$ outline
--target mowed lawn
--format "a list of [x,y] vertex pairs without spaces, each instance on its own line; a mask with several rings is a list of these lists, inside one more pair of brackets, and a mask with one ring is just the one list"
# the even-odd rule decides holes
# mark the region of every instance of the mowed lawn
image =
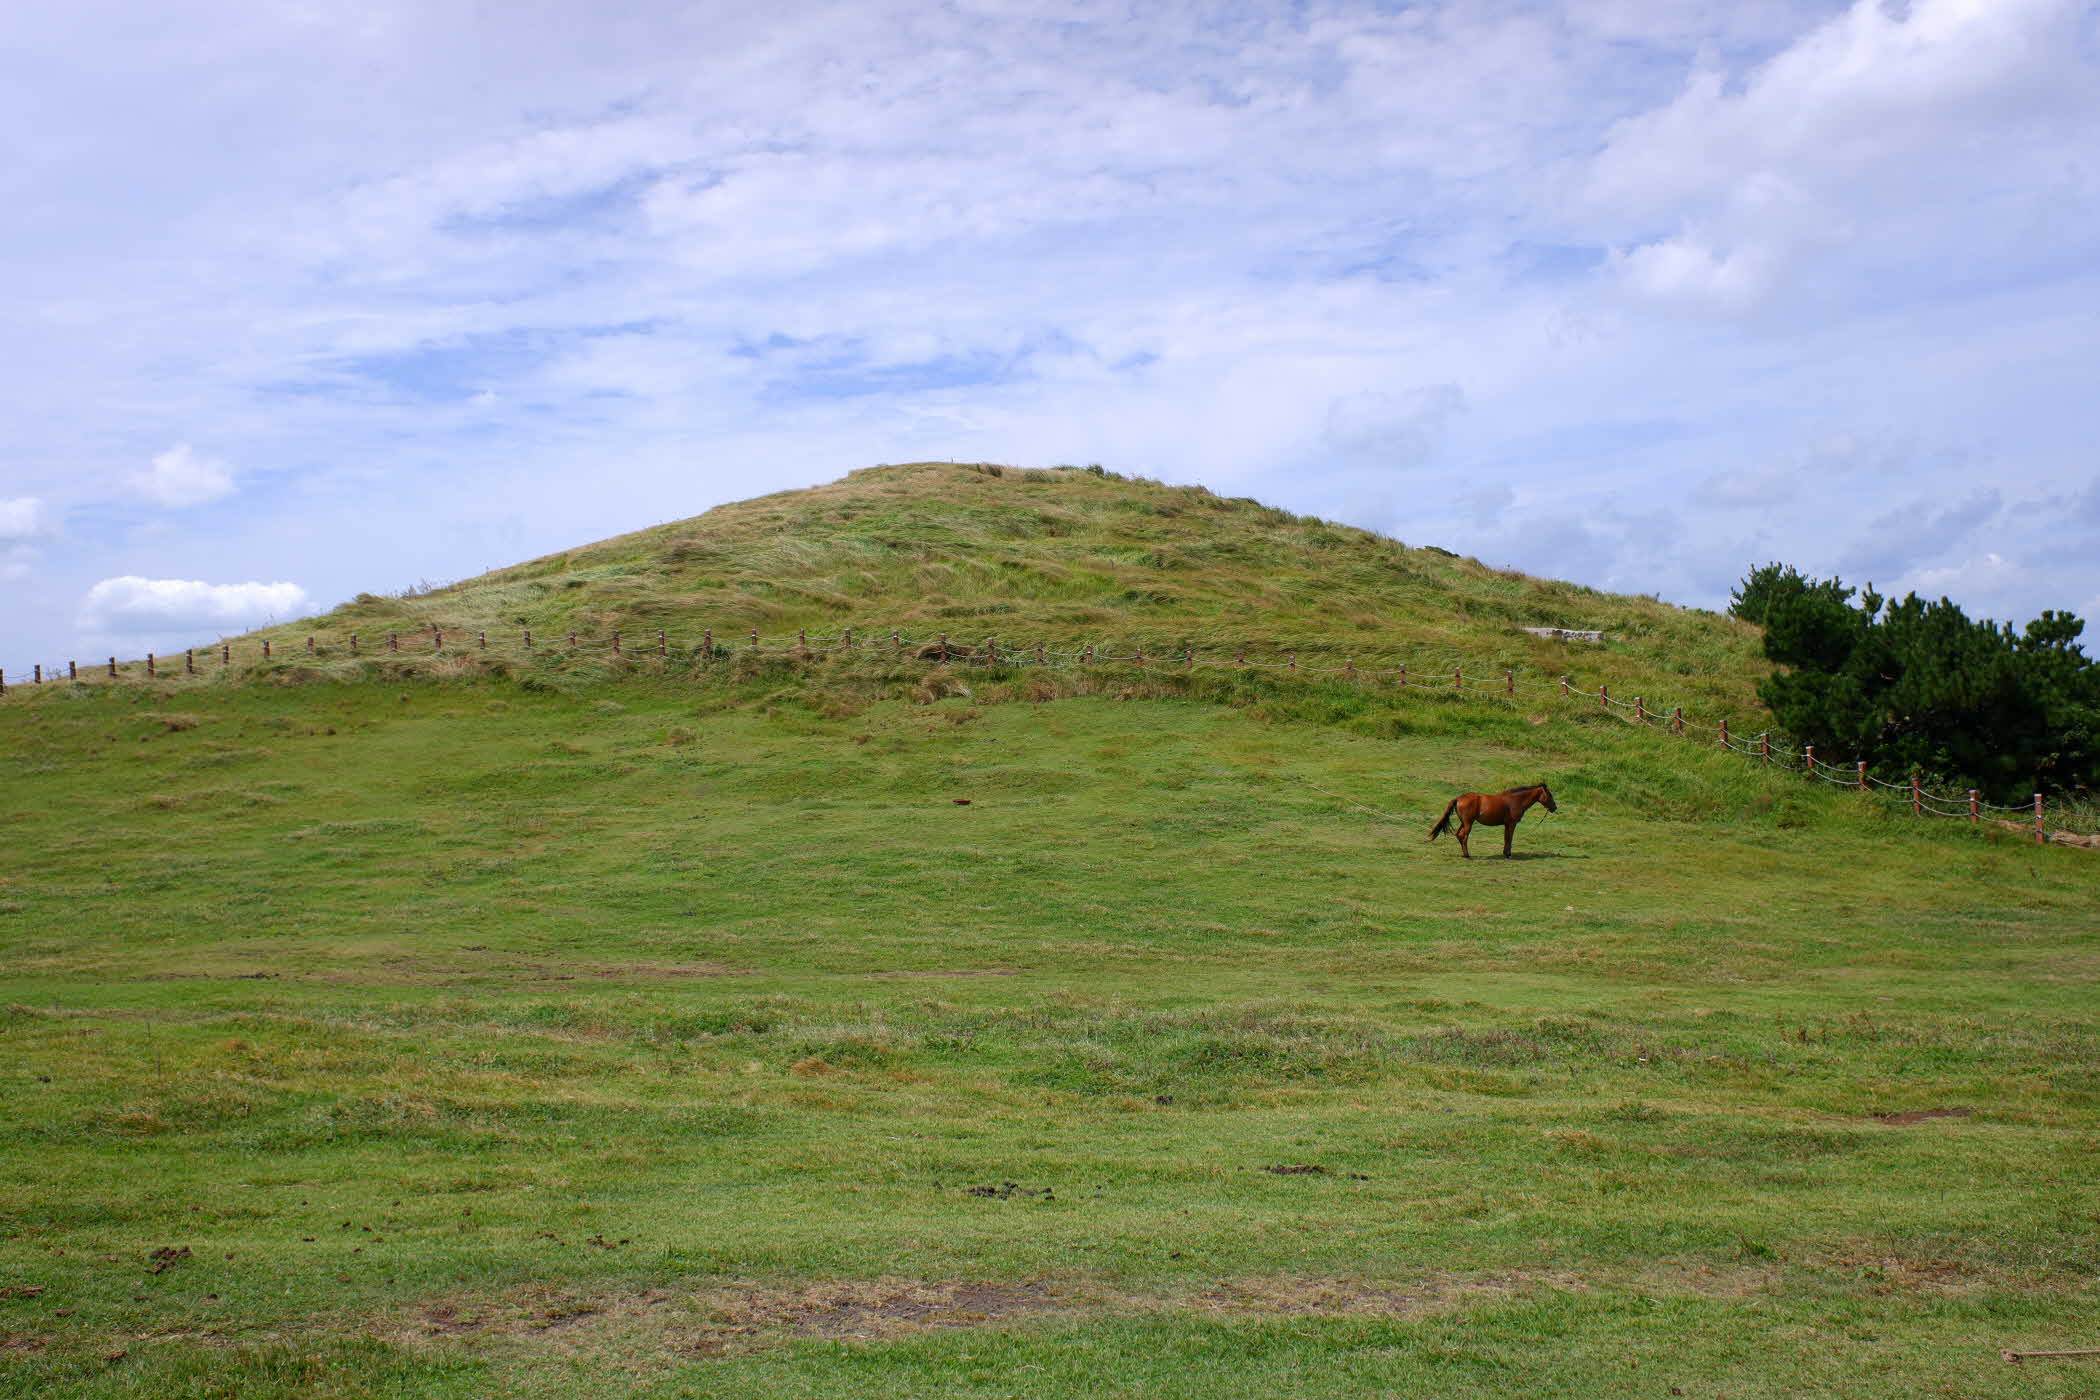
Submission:
[[[1444,1396],[2091,1395],[2093,1361],[2002,1362],[1999,1351],[2100,1346],[2099,855],[1908,816],[1604,717],[1405,698],[1377,736],[1212,705],[1105,698],[823,707],[639,681],[567,693],[478,684],[67,691],[0,706],[0,1393],[13,1395]],[[1425,832],[1454,791],[1544,779],[1562,811],[1526,817],[1511,862],[1483,829],[1470,862]]]

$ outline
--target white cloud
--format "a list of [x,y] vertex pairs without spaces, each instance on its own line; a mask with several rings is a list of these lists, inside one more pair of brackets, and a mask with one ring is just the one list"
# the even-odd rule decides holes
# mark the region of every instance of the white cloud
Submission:
[[1327,445],[1346,456],[1373,465],[1404,470],[1424,465],[1437,454],[1450,419],[1464,411],[1467,397],[1456,383],[1426,385],[1400,393],[1368,391],[1337,398],[1328,407],[1323,435]]
[[1618,263],[1630,289],[1640,296],[1662,303],[1680,303],[1728,311],[1746,309],[1762,296],[1773,276],[1774,253],[1769,248],[1745,247],[1719,251],[1692,237],[1679,237],[1644,245],[1619,255]]
[[309,604],[308,592],[293,582],[212,584],[197,580],[159,579],[125,576],[101,580],[89,589],[80,609],[80,625],[89,631],[122,635],[158,634],[180,629],[223,630],[257,625],[298,615]]
[[24,539],[40,533],[41,527],[42,502],[36,497],[0,499],[0,542]]
[[1617,267],[1628,289],[1647,299],[1733,313],[1760,302],[1819,248],[1854,244],[1868,257],[1901,256],[1882,240],[1923,234],[1938,242],[1947,231],[1910,218],[1917,208],[1961,185],[1992,203],[2026,207],[2063,179],[2054,131],[2091,123],[2093,73],[2078,57],[2083,7],[2074,0],[1856,0],[1846,11],[1811,29],[1740,81],[1709,63],[1696,68],[1674,101],[1618,121],[1588,170],[1582,197],[1590,214],[1624,238]]
[[152,457],[150,470],[132,475],[128,484],[149,502],[170,508],[181,508],[209,502],[230,495],[235,489],[234,475],[226,462],[201,455],[184,442]]

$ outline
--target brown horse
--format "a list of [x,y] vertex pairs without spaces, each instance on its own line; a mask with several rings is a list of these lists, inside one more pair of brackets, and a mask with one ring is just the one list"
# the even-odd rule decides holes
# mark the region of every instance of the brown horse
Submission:
[[1525,811],[1535,803],[1542,803],[1549,813],[1558,810],[1547,784],[1540,784],[1513,788],[1498,794],[1465,793],[1452,800],[1430,833],[1430,841],[1450,827],[1453,813],[1457,813],[1459,824],[1455,834],[1465,858],[1471,859],[1467,843],[1471,829],[1477,823],[1504,827],[1504,856],[1509,858],[1515,827]]

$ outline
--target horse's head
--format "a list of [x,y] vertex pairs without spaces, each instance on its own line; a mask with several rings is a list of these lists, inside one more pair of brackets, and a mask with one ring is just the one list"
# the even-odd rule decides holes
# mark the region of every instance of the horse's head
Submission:
[[1557,806],[1549,788],[1544,784],[1540,784],[1538,788],[1540,802],[1549,813],[1557,811]]

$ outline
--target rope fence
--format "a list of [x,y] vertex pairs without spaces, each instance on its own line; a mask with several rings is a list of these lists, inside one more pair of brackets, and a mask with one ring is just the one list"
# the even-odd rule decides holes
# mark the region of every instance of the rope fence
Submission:
[[[763,636],[754,628],[734,635],[706,629],[697,643],[672,640],[666,630],[612,631],[606,639],[584,639],[569,630],[556,643],[521,629],[518,652],[490,644],[488,632],[432,628],[422,633],[347,634],[333,642],[311,633],[293,648],[260,639],[253,659],[266,663],[298,656],[335,659],[373,656],[530,653],[537,657],[607,656],[620,660],[691,658],[706,666],[742,654],[770,652],[804,659],[831,654],[872,655],[887,651],[892,658],[1019,667],[1091,667],[1117,665],[1172,672],[1197,667],[1324,676],[1407,689],[1516,698],[1520,691],[1587,703],[1649,728],[1691,739],[1696,731],[1711,731],[1718,746],[1762,766],[1780,768],[1863,793],[1883,791],[1905,800],[1915,815],[1994,822],[2025,827],[2030,806],[1984,803],[1975,789],[1953,796],[1923,789],[1917,779],[1895,784],[1870,774],[1862,759],[1839,765],[1818,758],[1812,746],[1790,747],[1763,731],[1748,740],[1732,733],[1728,721],[1694,721],[1679,706],[1653,707],[1640,694],[1627,701],[1611,695],[1608,683],[1586,691],[1566,675],[1537,681],[1506,667],[1497,675],[1469,674],[1463,661],[1421,668],[1403,662],[1363,665],[1344,653],[1341,666],[1306,663],[1295,650],[1270,660],[1250,659],[1244,646],[1230,654],[1198,654],[1186,646],[1147,653],[1141,644],[1123,655],[1089,644],[1064,652],[1041,642],[1010,646],[990,637],[979,643],[952,642],[945,632],[926,639],[897,631],[843,629],[837,636]],[[84,668],[69,659],[62,679],[56,667],[33,666],[27,686],[139,678],[154,680],[227,671],[235,662],[231,642],[206,647],[126,663],[113,656]],[[2033,839],[2100,845],[2100,833],[2077,831],[2049,819],[2041,792],[2031,800]],[[0,670],[0,697],[26,684]]]

